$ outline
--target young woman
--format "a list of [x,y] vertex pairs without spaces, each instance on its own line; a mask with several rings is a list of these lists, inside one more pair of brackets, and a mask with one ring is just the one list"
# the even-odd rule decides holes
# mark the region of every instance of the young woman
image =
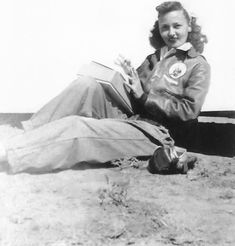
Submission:
[[201,32],[200,28],[196,23],[195,18],[190,18],[188,13],[179,2],[164,2],[156,8],[158,12],[158,19],[155,23],[150,41],[156,52],[148,56],[141,66],[136,71],[129,62],[120,56],[119,62],[129,77],[128,87],[130,88],[134,114],[133,116],[127,115],[118,108],[115,104],[105,93],[102,88],[93,78],[85,77],[80,77],[61,93],[47,104],[28,121],[22,122],[25,132],[8,140],[1,148],[2,155],[1,159],[6,161],[9,171],[15,173],[25,171],[49,171],[55,169],[66,169],[82,162],[96,163],[107,162],[118,158],[136,156],[152,156],[150,163],[151,172],[173,169],[180,172],[186,171],[188,162],[185,154],[177,150],[171,137],[163,125],[168,125],[172,122],[186,122],[196,119],[199,114],[209,87],[210,71],[209,66],[204,57],[200,55],[203,49],[206,38]]

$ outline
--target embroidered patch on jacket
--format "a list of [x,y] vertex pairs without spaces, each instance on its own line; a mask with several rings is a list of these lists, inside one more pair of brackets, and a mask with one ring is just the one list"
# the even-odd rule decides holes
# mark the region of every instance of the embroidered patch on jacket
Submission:
[[169,75],[174,79],[178,79],[179,78],[185,74],[187,69],[185,64],[181,62],[179,62],[174,64],[170,67],[169,71]]

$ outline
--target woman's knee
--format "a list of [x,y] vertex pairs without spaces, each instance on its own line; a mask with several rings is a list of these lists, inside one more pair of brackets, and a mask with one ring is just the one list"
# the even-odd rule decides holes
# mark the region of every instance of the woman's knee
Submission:
[[64,122],[60,124],[65,126],[64,127],[69,131],[71,130],[72,134],[76,135],[77,136],[85,135],[90,131],[89,128],[90,128],[89,125],[93,125],[94,123],[94,121],[98,121],[98,120],[77,115],[72,115],[70,116],[64,117],[65,118],[61,119],[61,122]]
[[71,85],[74,89],[79,88],[77,89],[86,88],[92,88],[90,89],[94,88],[94,89],[98,87],[99,86],[100,86],[98,82],[93,78],[88,76],[79,76],[78,78],[71,83]]

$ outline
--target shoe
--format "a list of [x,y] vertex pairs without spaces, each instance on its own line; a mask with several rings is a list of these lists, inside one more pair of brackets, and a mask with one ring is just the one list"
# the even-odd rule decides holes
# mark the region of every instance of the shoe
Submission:
[[192,156],[190,158],[187,154],[186,149],[181,148],[177,147],[162,146],[155,150],[154,154],[153,154],[148,163],[148,167],[147,168],[150,173],[157,174],[175,174],[179,173],[181,174],[185,174],[189,171],[188,170],[193,168],[194,167],[197,160],[197,158]]
[[172,150],[174,149],[167,146],[163,146],[158,148],[157,148],[154,153],[150,159],[148,163],[148,167],[147,168],[150,173],[157,174],[167,174],[171,170],[171,166],[174,165],[175,167],[176,163],[177,165],[178,159],[174,152]]

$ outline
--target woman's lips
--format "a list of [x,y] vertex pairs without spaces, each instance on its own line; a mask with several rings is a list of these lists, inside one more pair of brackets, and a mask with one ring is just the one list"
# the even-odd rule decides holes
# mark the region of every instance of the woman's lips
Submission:
[[169,38],[168,40],[171,42],[174,42],[178,39],[176,38]]
[[177,40],[177,38],[169,38],[168,41],[172,43],[176,42]]

